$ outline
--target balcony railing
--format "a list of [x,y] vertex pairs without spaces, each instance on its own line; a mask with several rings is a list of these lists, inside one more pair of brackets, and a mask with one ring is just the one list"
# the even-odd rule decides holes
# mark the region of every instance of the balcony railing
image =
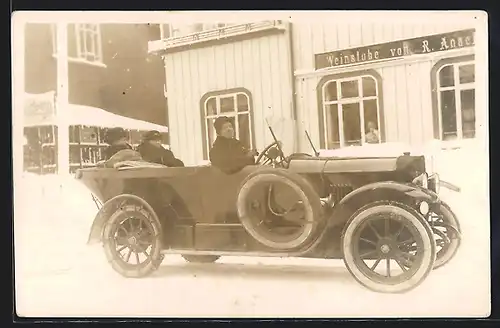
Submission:
[[176,37],[172,37],[161,40],[151,41],[148,44],[148,52],[151,53],[173,49],[192,45],[210,41],[222,40],[253,33],[275,30],[283,30],[286,28],[284,22],[280,20],[273,20],[269,21],[264,21],[226,26],[225,27],[198,32]]

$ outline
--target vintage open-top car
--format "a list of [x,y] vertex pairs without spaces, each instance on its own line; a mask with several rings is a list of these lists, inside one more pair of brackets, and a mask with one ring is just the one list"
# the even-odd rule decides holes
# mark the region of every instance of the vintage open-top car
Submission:
[[145,162],[120,162],[111,167],[97,167],[78,170],[76,175],[87,187],[98,201],[100,209],[91,228],[89,243],[102,242],[107,257],[114,269],[125,277],[143,277],[157,269],[165,254],[180,254],[189,262],[214,262],[222,256],[261,256],[342,259],[353,277],[364,286],[374,291],[388,293],[405,292],[418,286],[434,268],[441,267],[452,259],[460,245],[460,228],[457,218],[449,206],[438,197],[438,188],[442,185],[437,174],[427,176],[424,156],[413,156],[407,153],[392,157],[324,157],[298,153],[286,156],[271,127],[269,127],[274,141],[261,152],[257,159],[257,165],[248,166],[233,174],[227,174],[210,165],[172,168]]

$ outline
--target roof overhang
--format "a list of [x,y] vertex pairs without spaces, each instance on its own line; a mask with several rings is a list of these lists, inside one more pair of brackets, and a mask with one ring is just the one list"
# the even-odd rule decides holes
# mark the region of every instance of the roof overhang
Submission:
[[229,42],[235,39],[246,38],[250,38],[263,33],[270,32],[281,32],[286,30],[287,26],[285,22],[281,20],[268,20],[264,21],[233,25],[215,29],[207,30],[177,37],[172,37],[160,40],[150,41],[148,43],[148,52],[154,54],[179,51],[187,48],[200,46],[217,41]]

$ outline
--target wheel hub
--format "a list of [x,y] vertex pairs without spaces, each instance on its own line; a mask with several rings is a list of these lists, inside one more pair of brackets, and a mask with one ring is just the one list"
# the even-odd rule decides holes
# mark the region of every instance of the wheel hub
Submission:
[[130,236],[127,241],[128,241],[128,243],[132,246],[136,246],[138,242],[136,236]]
[[385,258],[386,257],[390,257],[394,255],[398,248],[395,242],[389,238],[383,238],[378,242],[377,249],[379,253],[379,254]]
[[380,246],[380,250],[383,254],[387,254],[391,251],[391,247],[387,244],[384,244]]

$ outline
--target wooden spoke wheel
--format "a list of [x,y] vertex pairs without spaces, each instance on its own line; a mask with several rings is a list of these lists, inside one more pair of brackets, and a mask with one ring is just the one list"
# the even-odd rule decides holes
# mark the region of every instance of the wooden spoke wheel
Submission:
[[364,286],[374,291],[385,293],[400,293],[408,291],[416,287],[422,283],[431,271],[436,257],[436,248],[431,228],[420,214],[411,208],[399,203],[385,202],[379,202],[364,207],[353,215],[346,226],[342,240],[342,247],[346,266],[356,280]]
[[434,233],[436,241],[437,251],[436,260],[434,264],[434,269],[439,268],[450,262],[452,258],[456,255],[461,243],[461,229],[457,217],[447,205],[442,202],[435,214],[434,212],[430,213],[429,223]]
[[148,275],[157,269],[163,258],[160,252],[161,248],[160,228],[157,222],[153,218],[151,213],[140,205],[123,205],[114,212],[110,217],[104,228],[104,247],[105,253],[114,270],[126,277],[142,277]]

